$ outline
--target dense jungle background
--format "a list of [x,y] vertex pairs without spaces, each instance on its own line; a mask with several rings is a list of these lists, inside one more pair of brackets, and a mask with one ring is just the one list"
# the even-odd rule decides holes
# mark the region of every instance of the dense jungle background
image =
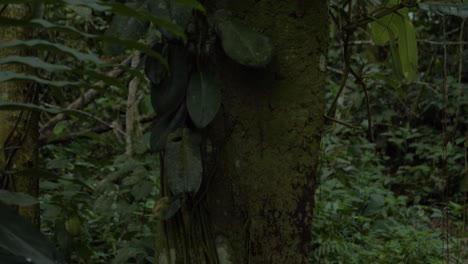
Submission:
[[[210,221],[199,204],[211,181],[207,174],[216,173],[219,153],[210,136],[225,108],[216,79],[203,65],[219,65],[215,58],[224,55],[231,64],[241,65],[244,76],[254,86],[276,54],[267,33],[246,24],[241,15],[213,9],[216,1],[163,0],[109,1],[12,1],[0,0],[0,140],[2,153],[0,157],[0,201],[12,207],[0,206],[0,263],[214,263],[235,263],[206,226]],[[468,4],[462,1],[332,0],[315,6],[328,9],[323,34],[329,38],[316,50],[327,51],[326,57],[317,57],[318,64],[309,65],[327,76],[322,88],[325,105],[319,115],[320,156],[314,166],[316,183],[309,199],[314,206],[310,230],[310,248],[306,250],[308,263],[468,263],[467,218],[468,162],[468,53],[464,48],[468,43]],[[177,256],[195,244],[207,262],[197,262],[199,256],[193,251],[174,261],[176,253],[168,252],[168,260],[156,255],[158,236],[169,236],[167,223],[162,234],[154,230],[168,219],[175,219],[175,236]],[[307,16],[299,1],[290,1],[292,20]],[[256,254],[254,238],[249,238],[247,255]],[[181,95],[163,89],[189,85]],[[172,181],[161,176],[169,175],[173,167],[181,176]],[[10,208],[17,208],[30,221],[22,221]],[[245,225],[251,227],[254,220],[247,215]],[[192,77],[183,70],[191,67]],[[186,64],[188,60],[196,61],[195,66]],[[44,235],[36,233],[34,223]],[[30,131],[19,137],[18,131]],[[17,120],[27,120],[25,126]],[[284,156],[274,156],[279,162]],[[278,74],[275,79],[287,78]]]

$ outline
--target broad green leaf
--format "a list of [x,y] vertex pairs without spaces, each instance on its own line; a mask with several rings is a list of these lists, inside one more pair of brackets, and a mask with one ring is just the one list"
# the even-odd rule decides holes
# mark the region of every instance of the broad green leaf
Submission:
[[77,86],[81,84],[80,82],[58,81],[52,81],[40,78],[36,76],[24,74],[25,73],[20,73],[5,71],[1,72],[0,73],[0,82],[18,80],[27,81],[31,81],[50,86],[58,87],[71,86]]
[[401,68],[404,79],[407,84],[411,83],[415,80],[417,75],[418,61],[418,55],[416,35],[415,30],[411,22],[408,18],[405,18],[405,26],[400,28],[398,36],[398,52],[400,59],[401,64]]
[[[403,81],[408,84],[416,80],[418,64],[416,34],[414,28],[408,17],[408,11],[406,7],[381,18],[372,23],[371,24],[371,33],[374,43],[378,45],[384,45],[389,43],[392,57],[392,66],[395,77],[395,79],[399,82]],[[400,0],[391,0],[386,3],[386,8],[390,8],[400,3]],[[395,45],[395,40],[397,40],[398,46]]]
[[1,59],[0,60],[0,65],[3,64],[15,63],[27,65],[36,68],[45,70],[50,72],[57,71],[64,71],[71,70],[71,68],[67,66],[64,65],[52,64],[45,62],[36,57],[32,57],[12,56],[11,56]]
[[[151,100],[153,108],[158,115],[165,115],[166,113],[174,111],[183,101],[186,94],[189,78],[189,73],[190,69],[189,66],[187,49],[182,45],[174,44],[169,46],[168,57],[169,55],[168,61],[170,70],[170,74],[159,84],[151,84]],[[157,72],[152,74],[158,74]]]
[[153,126],[151,130],[150,143],[150,150],[153,152],[158,152],[164,150],[166,146],[168,135],[184,125],[185,123],[187,112],[185,104],[181,104],[178,110],[173,113],[168,113],[162,116],[157,120],[155,121]]
[[58,254],[53,245],[37,228],[32,225],[7,206],[0,202],[0,249],[16,256],[21,256],[30,260],[29,263],[53,264],[58,262]]
[[[182,138],[178,141],[173,140],[167,143],[166,150],[164,154],[164,177],[166,178],[168,186],[174,196],[175,195],[190,193],[196,193],[200,187],[202,179],[202,165],[200,147],[201,137],[188,129],[183,129],[181,135]],[[178,138],[176,134],[176,139]]]
[[158,200],[153,208],[153,215],[157,218],[163,220],[167,220],[174,216],[179,210],[182,206],[182,202],[181,198],[177,197],[169,197],[165,196]]
[[[389,37],[389,30],[393,33],[396,38],[399,27],[404,25],[403,18],[407,16],[408,10],[405,8],[402,9],[378,19],[370,24],[371,28],[371,34],[373,41],[377,45],[384,45],[390,40],[396,40]],[[400,0],[389,0],[384,8],[390,8],[398,4],[399,4]]]
[[239,63],[247,66],[260,67],[266,66],[271,61],[273,50],[273,44],[270,38],[262,34],[257,32],[235,20],[224,10],[218,10],[213,17],[213,22],[215,23],[216,31],[221,40],[223,49],[229,57]]
[[468,2],[462,3],[455,3],[435,2],[423,2],[425,3],[420,3],[418,4],[421,9],[441,15],[448,15],[462,17],[468,17]]
[[104,62],[99,59],[96,55],[92,54],[83,53],[79,51],[63,45],[62,44],[54,43],[48,41],[42,40],[11,40],[13,41],[4,42],[0,43],[0,49],[7,48],[29,48],[50,50],[59,51],[70,55],[74,57],[78,60],[84,62],[92,62],[98,64],[103,64]]
[[207,71],[199,71],[192,74],[187,92],[186,101],[188,111],[195,125],[199,128],[204,128],[214,119],[221,105],[221,95],[219,86],[216,83],[213,75]]
[[[401,83],[404,77],[403,75],[402,66],[400,58],[400,54],[398,52],[398,48],[395,43],[394,41],[389,41],[389,43],[392,59],[392,70],[395,77],[394,78],[397,82]],[[391,38],[391,39],[395,39],[394,33],[392,31],[388,31],[388,33]]]
[[24,193],[12,192],[5,190],[0,190],[0,202],[10,205],[26,206],[30,206],[38,203],[37,199],[29,195]]

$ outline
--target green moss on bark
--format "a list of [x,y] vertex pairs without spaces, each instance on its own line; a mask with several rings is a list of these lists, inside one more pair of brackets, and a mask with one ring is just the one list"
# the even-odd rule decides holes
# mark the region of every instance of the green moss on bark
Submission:
[[[37,160],[37,151],[36,144],[38,133],[37,125],[38,119],[37,113],[13,111],[0,111],[0,122],[2,129],[0,129],[0,163],[2,183],[6,183],[8,186],[0,186],[0,188],[6,188],[12,191],[26,193],[34,196],[38,196],[38,178],[30,175],[23,175],[19,173],[12,173],[26,170],[35,167]],[[0,100],[4,101],[28,103],[34,102],[35,94],[35,89],[29,83],[8,81],[0,83]],[[24,28],[10,27],[3,27],[0,31],[0,41],[8,41],[18,39],[25,39],[30,36],[30,32]],[[24,19],[29,17],[30,11],[26,5],[16,4],[10,4],[2,11],[2,16],[18,19]],[[39,224],[39,205],[28,207],[20,207],[18,212],[35,224]],[[27,50],[21,49],[0,49],[0,59],[12,55],[30,55]],[[4,71],[27,72],[29,69],[24,66],[16,64],[0,65],[0,71]]]
[[[264,70],[247,69],[230,62],[222,63],[216,67],[222,70],[219,75],[223,82],[223,115],[226,120],[222,120],[227,139],[223,144],[222,161],[218,182],[211,189],[225,190],[231,188],[231,192],[219,191],[210,195],[212,201],[224,196],[232,196],[217,205],[212,203],[213,211],[217,211],[215,223],[220,225],[233,247],[232,255],[237,257],[235,263],[245,263],[249,258],[252,263],[306,263],[309,243],[311,239],[310,232],[314,189],[316,184],[315,173],[319,150],[320,135],[323,123],[324,93],[324,74],[320,68],[320,58],[326,55],[327,40],[328,34],[327,3],[322,1],[313,1],[312,8],[304,10],[303,17],[299,16],[294,2],[282,1],[227,1],[217,6],[233,11],[234,15],[259,31],[272,37],[275,47],[275,56],[270,66]],[[232,216],[231,221],[221,215],[226,213]],[[212,131],[213,136],[219,133],[219,126]],[[247,224],[244,229],[238,227],[243,221]],[[227,205],[229,200],[233,200],[232,206]]]

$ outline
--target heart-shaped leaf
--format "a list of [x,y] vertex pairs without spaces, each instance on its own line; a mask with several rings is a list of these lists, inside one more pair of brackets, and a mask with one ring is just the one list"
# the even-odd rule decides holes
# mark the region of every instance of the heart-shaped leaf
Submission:
[[221,95],[219,87],[216,83],[213,75],[207,71],[199,71],[192,74],[188,87],[186,101],[188,111],[195,125],[200,128],[206,127],[215,117],[221,105]]
[[202,165],[200,149],[200,145],[201,139],[199,135],[192,132],[188,129],[182,129],[182,138],[178,141],[173,141],[168,143],[164,155],[164,176],[167,180],[168,186],[173,195],[188,193],[196,193],[200,187],[202,179]]
[[213,21],[215,25],[217,34],[218,34],[221,40],[223,49],[230,58],[243,65],[257,67],[262,67],[267,65],[271,61],[273,50],[273,45],[270,38],[253,30],[234,19],[224,10],[218,10],[213,17]]

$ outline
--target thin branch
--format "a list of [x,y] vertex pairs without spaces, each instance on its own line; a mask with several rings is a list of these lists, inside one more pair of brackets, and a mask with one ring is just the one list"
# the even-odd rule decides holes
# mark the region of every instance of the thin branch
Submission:
[[361,127],[356,125],[352,124],[336,119],[324,114],[325,119],[326,119],[330,121],[334,122],[353,129],[362,129]]
[[399,4],[394,6],[393,7],[384,9],[375,15],[374,16],[370,16],[361,20],[352,23],[348,23],[348,24],[343,26],[343,30],[347,31],[347,32],[351,33],[355,31],[359,28],[363,27],[372,22],[373,22],[378,19],[395,12],[402,8],[407,7],[402,3]]
[[[112,126],[102,124],[93,128],[69,134],[58,138],[48,142],[40,142],[39,147],[46,145],[55,144],[63,144],[68,143],[76,138],[80,138],[89,137],[89,133],[94,133],[101,134],[113,130],[118,127],[121,127],[125,125],[125,121],[121,120],[122,121],[116,121],[108,122]],[[142,124],[148,123],[158,118],[156,114],[151,115],[140,117],[138,121],[141,125]]]
[[[137,104],[138,106],[137,97],[137,91],[140,84],[140,79],[135,76],[130,82],[128,86],[127,106],[126,117],[126,135],[125,139],[126,145],[126,149],[125,153],[130,156],[133,152],[133,140],[135,133],[135,119],[138,114]],[[136,51],[134,56],[131,62],[131,67],[136,68],[140,62],[140,52]]]
[[[62,113],[57,115],[51,119],[39,129],[39,145],[43,144],[52,134],[53,128],[60,122],[69,118],[67,114]],[[96,99],[98,95],[98,91],[94,89],[91,89],[86,92],[81,97],[77,99],[68,106],[67,105],[67,109],[77,110],[82,108]],[[124,73],[124,70],[121,68],[116,68],[106,73],[107,76],[112,77],[118,77]],[[133,56],[129,56],[119,64],[125,66],[129,64]],[[100,87],[104,87],[105,85],[104,81],[99,81],[94,85]]]

